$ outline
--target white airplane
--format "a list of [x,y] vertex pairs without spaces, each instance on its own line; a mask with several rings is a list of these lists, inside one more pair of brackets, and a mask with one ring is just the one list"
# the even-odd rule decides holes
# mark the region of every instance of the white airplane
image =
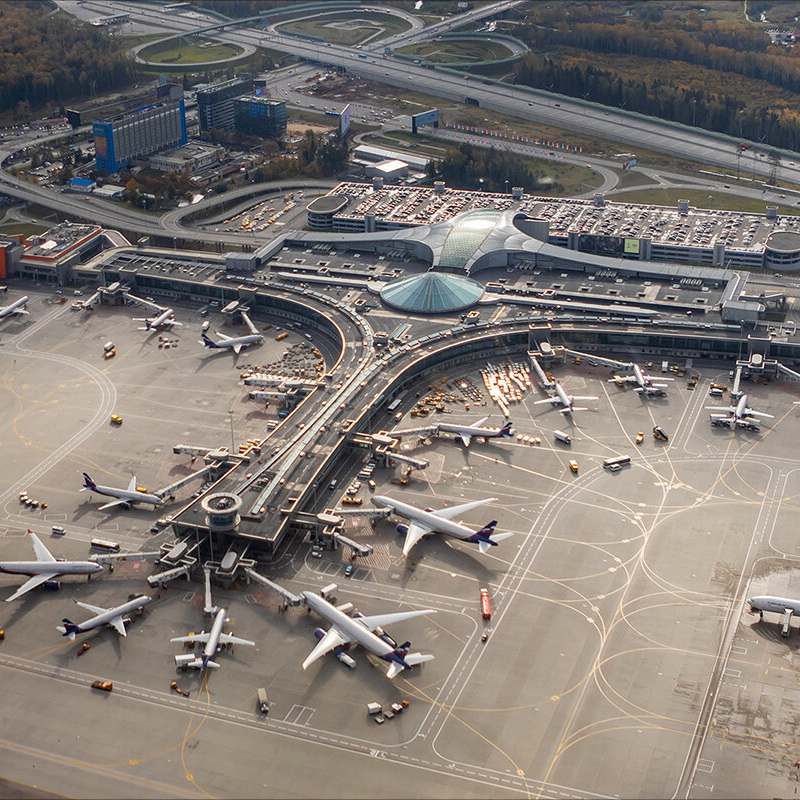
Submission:
[[87,473],[83,473],[84,483],[80,490],[93,492],[115,498],[114,500],[99,507],[98,510],[104,510],[118,506],[129,508],[134,503],[147,503],[158,507],[164,503],[164,493],[152,493],[137,491],[137,477],[133,475],[127,489],[123,489],[96,484]]
[[[647,396],[664,396],[668,387],[666,384],[656,383],[653,382],[653,377],[644,373],[636,363],[631,362],[622,366],[624,366],[632,371],[632,375],[621,376],[616,375],[608,381],[611,382],[620,383],[620,382],[637,384],[634,391]],[[671,381],[674,379],[661,377],[657,379]]]
[[500,428],[481,427],[488,417],[485,417],[472,425],[460,425],[448,423],[438,423],[430,429],[438,433],[453,433],[460,437],[464,444],[467,448],[471,443],[473,438],[481,438],[485,441],[494,438],[508,438],[512,437],[514,432],[511,421],[507,422]]
[[173,642],[194,643],[199,642],[205,644],[202,656],[190,662],[186,666],[197,669],[218,668],[221,666],[212,660],[215,655],[222,645],[231,645],[236,644],[240,645],[255,646],[255,642],[239,638],[232,635],[223,633],[223,626],[228,619],[227,612],[224,608],[220,608],[217,613],[211,629],[209,633],[192,634],[182,637],[176,637],[169,640]]
[[74,600],[76,604],[89,611],[94,612],[95,616],[81,623],[74,623],[65,617],[62,621],[62,625],[55,628],[64,636],[68,636],[73,641],[77,634],[93,630],[104,625],[109,625],[115,628],[122,637],[128,636],[124,624],[131,621],[124,616],[131,612],[141,609],[145,605],[151,602],[152,598],[146,595],[140,595],[118,606],[110,608],[100,607]]
[[432,654],[410,653],[410,641],[399,645],[384,632],[375,633],[376,629],[411,618],[436,612],[430,609],[369,616],[349,616],[319,595],[308,591],[302,591],[299,595],[307,605],[331,624],[329,630],[323,634],[316,646],[302,664],[304,671],[311,664],[326,654],[348,643],[356,643],[389,664],[387,678],[393,678],[403,670],[435,658]]
[[160,310],[155,316],[147,318],[132,318],[136,321],[142,321],[146,325],[138,330],[153,331],[169,330],[174,326],[181,326],[184,324],[174,319],[174,310],[170,308],[155,307]]
[[252,333],[236,337],[231,337],[217,331],[214,331],[220,339],[216,342],[209,338],[205,329],[202,331],[200,343],[206,347],[214,349],[229,348],[233,349],[236,354],[239,354],[244,347],[259,343],[263,340],[263,336],[258,333]]
[[0,562],[0,572],[10,574],[19,574],[31,576],[29,580],[20,587],[10,597],[6,598],[6,602],[13,601],[29,591],[62,575],[89,575],[102,571],[104,567],[93,561],[75,561],[57,560],[33,532],[28,531],[35,551],[36,561],[6,561]]
[[556,382],[554,388],[556,394],[552,397],[534,401],[534,404],[540,404],[549,403],[553,405],[561,404],[563,408],[559,409],[562,414],[566,414],[575,411],[589,410],[587,408],[574,406],[575,400],[599,400],[598,396],[588,396],[568,395],[559,382]]
[[724,412],[728,415],[718,414],[711,414],[710,417],[711,424],[715,426],[724,425],[732,429],[738,426],[750,430],[759,430],[759,422],[751,417],[768,418],[774,418],[773,415],[753,410],[747,406],[747,395],[743,394],[740,398],[736,406],[718,407],[704,407],[708,410],[718,412]]
[[409,520],[410,525],[397,525],[397,531],[405,536],[402,555],[407,556],[411,549],[425,536],[431,533],[443,533],[461,540],[478,544],[482,554],[501,541],[513,535],[512,533],[493,533],[497,522],[495,519],[476,532],[461,523],[451,521],[453,517],[495,500],[497,498],[489,498],[449,507],[435,511],[431,509],[422,509],[386,496],[375,495],[371,497],[371,502],[379,508],[385,508]]
[[748,600],[751,613],[759,612],[762,619],[765,611],[777,613],[783,615],[783,626],[781,632],[783,636],[788,637],[790,632],[790,623],[792,615],[800,613],[800,601],[774,596],[755,596]]
[[28,296],[24,296],[6,306],[0,306],[0,319],[14,315],[27,315],[31,313],[24,309],[25,305],[29,300]]

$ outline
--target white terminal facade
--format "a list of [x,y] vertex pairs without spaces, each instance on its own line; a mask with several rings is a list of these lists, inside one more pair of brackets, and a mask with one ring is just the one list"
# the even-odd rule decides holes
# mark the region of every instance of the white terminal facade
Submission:
[[765,214],[698,209],[681,200],[676,207],[611,202],[598,195],[593,199],[556,199],[525,194],[520,188],[513,188],[511,195],[449,189],[440,183],[433,188],[402,186],[384,187],[378,179],[373,184],[350,182],[340,183],[325,196],[324,202],[309,207],[309,228],[316,231],[355,232],[387,231],[447,221],[464,212],[478,209],[513,210],[538,222],[536,236],[545,242],[577,251],[631,260],[671,262],[728,268],[791,270],[800,268],[800,216],[780,216],[776,206],[765,206]]

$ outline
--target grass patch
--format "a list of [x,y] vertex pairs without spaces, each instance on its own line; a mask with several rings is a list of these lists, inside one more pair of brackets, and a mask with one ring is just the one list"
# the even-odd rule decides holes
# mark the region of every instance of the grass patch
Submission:
[[351,46],[379,37],[386,37],[402,33],[410,29],[410,24],[404,20],[388,14],[357,10],[318,15],[316,19],[308,19],[284,23],[278,26],[278,30],[318,37],[326,42]]
[[490,41],[481,42],[469,40],[458,40],[447,40],[426,42],[422,44],[397,49],[396,52],[419,58],[433,63],[469,65],[476,62],[505,59],[512,55],[511,49],[500,42]]
[[[648,204],[672,207],[676,206],[679,199],[687,199],[692,207],[707,209],[737,211],[764,215],[766,206],[776,204],[763,200],[747,198],[737,194],[717,191],[657,188],[620,192],[617,197],[616,192],[610,192],[608,196],[615,201]],[[787,205],[778,205],[778,213],[782,215],[796,216],[800,215],[800,209]]]
[[168,48],[162,51],[146,48],[139,52],[140,57],[154,63],[163,65],[174,64],[184,65],[220,61],[234,58],[242,54],[244,50],[236,45],[225,43],[217,43],[209,42],[208,45],[200,43]]
[[29,236],[41,234],[47,231],[50,228],[33,223],[17,222],[11,222],[9,223],[0,225],[0,233],[7,235],[20,235]]

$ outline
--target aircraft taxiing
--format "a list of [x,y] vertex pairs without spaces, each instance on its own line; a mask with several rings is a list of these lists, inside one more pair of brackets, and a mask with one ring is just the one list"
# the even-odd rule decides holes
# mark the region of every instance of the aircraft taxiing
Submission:
[[25,309],[24,307],[29,300],[28,296],[23,296],[7,306],[0,306],[0,319],[15,315],[28,315],[30,312]]
[[221,665],[212,660],[215,655],[223,645],[240,645],[255,646],[255,642],[223,633],[223,627],[228,620],[226,609],[220,608],[217,612],[210,632],[177,637],[169,640],[174,643],[204,643],[203,655],[189,662],[184,666],[195,669],[218,668]]
[[88,491],[115,498],[115,499],[99,507],[98,510],[104,510],[118,506],[130,508],[133,503],[147,503],[157,507],[163,504],[166,492],[160,492],[150,493],[137,490],[137,477],[133,475],[127,489],[123,489],[96,484],[87,473],[83,473],[84,484],[79,491]]
[[430,431],[437,434],[444,433],[452,433],[457,435],[456,438],[460,437],[465,446],[469,447],[474,438],[478,438],[486,441],[493,438],[509,438],[513,437],[514,432],[512,424],[509,420],[501,428],[487,427],[481,427],[488,417],[485,417],[471,425],[460,425],[448,423],[437,423],[431,427]]
[[320,638],[318,643],[302,664],[304,671],[311,664],[326,654],[349,643],[359,644],[366,650],[389,664],[387,677],[391,679],[404,670],[435,658],[432,654],[410,653],[410,641],[399,645],[381,629],[385,626],[419,616],[435,613],[432,609],[367,616],[359,615],[349,616],[320,595],[307,591],[302,591],[299,596],[305,604],[332,625]]
[[11,602],[36,587],[55,580],[58,576],[67,575],[89,575],[102,571],[103,567],[95,561],[75,561],[57,560],[33,532],[28,531],[37,559],[33,561],[0,561],[0,572],[10,574],[19,574],[31,576],[29,580],[16,590],[10,597],[6,598],[6,602]]
[[146,595],[140,595],[118,606],[110,608],[104,608],[75,600],[73,602],[96,615],[81,623],[74,623],[65,617],[62,621],[62,625],[56,628],[64,636],[68,636],[70,640],[75,640],[76,634],[87,632],[105,625],[113,627],[121,636],[126,637],[125,623],[131,621],[124,616],[131,612],[139,610],[145,605],[151,602],[152,598]]
[[[633,362],[619,365],[631,370],[633,374],[624,376],[616,375],[608,381],[610,382],[621,383],[631,383],[636,384],[634,391],[645,396],[664,396],[668,387],[666,384],[658,383],[654,383],[653,376],[648,375],[643,372],[639,365]],[[672,381],[672,378],[659,377],[657,380],[663,380]]]
[[738,401],[736,406],[718,407],[706,406],[706,410],[717,412],[724,412],[724,414],[710,414],[710,421],[713,426],[725,425],[733,430],[736,426],[755,431],[761,429],[758,420],[752,417],[773,419],[773,415],[751,409],[747,405],[747,395],[743,394]]
[[549,403],[553,405],[561,404],[562,408],[558,410],[563,414],[579,411],[588,410],[586,407],[575,407],[574,401],[591,400],[599,400],[598,396],[588,396],[568,395],[559,382],[555,382],[554,389],[555,395],[551,397],[535,401],[533,404],[542,404]]
[[407,556],[411,549],[425,536],[431,533],[443,533],[460,540],[478,544],[482,554],[501,541],[513,535],[512,533],[495,533],[496,520],[492,521],[482,528],[476,531],[460,523],[451,521],[453,517],[490,502],[497,498],[489,498],[436,510],[419,508],[387,496],[375,495],[370,499],[374,506],[385,509],[409,520],[410,525],[397,525],[398,532],[405,535],[402,555]]

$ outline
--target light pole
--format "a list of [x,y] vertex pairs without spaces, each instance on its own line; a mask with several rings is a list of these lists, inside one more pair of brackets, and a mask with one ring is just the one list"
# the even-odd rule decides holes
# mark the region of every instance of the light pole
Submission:
[[697,101],[695,98],[692,102],[692,124],[693,128],[695,126],[696,116],[696,109]]
[[233,455],[235,448],[234,436],[233,415],[234,412],[231,408],[228,412],[229,416],[231,437],[231,449],[230,451]]

